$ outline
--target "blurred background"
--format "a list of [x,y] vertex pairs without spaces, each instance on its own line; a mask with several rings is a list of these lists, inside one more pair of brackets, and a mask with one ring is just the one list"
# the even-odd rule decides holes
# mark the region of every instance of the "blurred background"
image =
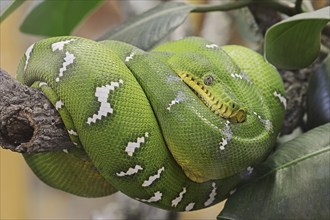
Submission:
[[[99,199],[88,199],[75,196],[50,188],[35,177],[20,155],[0,148],[1,182],[0,219],[131,219],[215,219],[223,207],[223,203],[203,210],[186,213],[175,214],[151,207],[135,201],[120,193]],[[239,44],[258,49],[261,43],[262,37],[251,15],[245,10],[238,10],[230,12],[195,13],[190,15],[183,25],[167,38],[176,39],[190,35],[197,35],[202,36],[220,45],[229,44]],[[107,31],[115,27],[129,17],[139,14],[157,5],[163,1],[123,0],[119,1],[109,0],[103,3],[84,20],[75,30],[73,35],[94,39],[98,38]],[[26,2],[3,22],[0,25],[0,67],[8,72],[11,76],[15,77],[16,67],[29,45],[42,38],[21,33],[19,28],[27,13],[41,1],[35,0]],[[317,8],[330,3],[326,0],[315,0],[310,2]],[[201,0],[191,1],[186,0],[190,3],[219,3],[220,1]],[[251,25],[246,26],[247,19]],[[220,2],[226,3],[226,0]]]

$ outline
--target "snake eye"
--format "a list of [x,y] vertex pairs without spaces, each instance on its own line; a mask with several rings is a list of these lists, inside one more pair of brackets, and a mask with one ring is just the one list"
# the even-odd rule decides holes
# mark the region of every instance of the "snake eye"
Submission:
[[213,76],[209,75],[205,76],[204,80],[204,84],[207,85],[211,85],[214,81],[214,80]]

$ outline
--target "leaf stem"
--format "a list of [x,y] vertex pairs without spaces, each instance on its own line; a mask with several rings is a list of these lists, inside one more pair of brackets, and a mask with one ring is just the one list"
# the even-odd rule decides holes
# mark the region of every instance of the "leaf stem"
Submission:
[[[242,1],[233,2],[225,4],[213,5],[195,5],[195,9],[194,9],[190,12],[202,12],[223,11],[227,11],[241,8],[253,5],[267,5],[272,8],[276,10],[289,16],[292,16],[298,13],[300,11],[296,11],[296,8],[292,7],[289,6],[279,1],[275,0],[261,0],[263,1],[255,0],[240,0]],[[297,0],[296,4],[295,6],[299,8],[301,5],[300,0]]]
[[221,11],[227,11],[237,9],[251,5],[254,3],[254,0],[241,0],[243,1],[239,1],[225,4],[213,5],[195,5],[195,9],[194,9],[190,12],[202,12]]

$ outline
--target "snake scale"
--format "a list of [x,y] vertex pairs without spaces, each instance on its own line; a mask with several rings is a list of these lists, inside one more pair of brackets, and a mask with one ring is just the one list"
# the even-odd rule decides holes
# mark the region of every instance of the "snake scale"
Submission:
[[98,42],[78,37],[68,36],[51,38],[39,41],[28,48],[18,68],[18,80],[25,84],[42,90],[60,114],[75,148],[61,151],[28,154],[24,154],[24,158],[35,174],[43,181],[52,187],[84,197],[98,197],[112,194],[118,190],[139,201],[168,210],[187,211],[201,209],[215,204],[229,196],[240,182],[243,175],[251,173],[254,167],[268,156],[278,136],[285,112],[284,86],[280,76],[274,67],[268,63],[257,53],[241,46],[230,45],[221,47],[202,38],[190,37],[162,44],[151,51],[147,52],[125,43],[116,41],[106,41]]

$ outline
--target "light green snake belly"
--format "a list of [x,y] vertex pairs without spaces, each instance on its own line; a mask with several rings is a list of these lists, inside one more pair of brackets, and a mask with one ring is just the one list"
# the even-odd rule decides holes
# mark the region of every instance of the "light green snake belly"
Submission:
[[71,150],[24,155],[26,161],[39,178],[51,186],[80,196],[93,197],[108,195],[118,190],[137,200],[162,208],[180,211],[189,211],[207,207],[225,199],[240,182],[242,175],[252,172],[254,166],[261,162],[270,152],[280,131],[285,109],[284,87],[278,72],[258,54],[246,48],[238,46],[227,46],[220,48],[213,43],[200,38],[188,38],[163,44],[148,53],[127,44],[115,41],[94,42],[86,39],[68,36],[52,38],[41,41],[29,47],[19,66],[18,79],[25,84],[42,89],[59,112],[71,138],[77,147]]

